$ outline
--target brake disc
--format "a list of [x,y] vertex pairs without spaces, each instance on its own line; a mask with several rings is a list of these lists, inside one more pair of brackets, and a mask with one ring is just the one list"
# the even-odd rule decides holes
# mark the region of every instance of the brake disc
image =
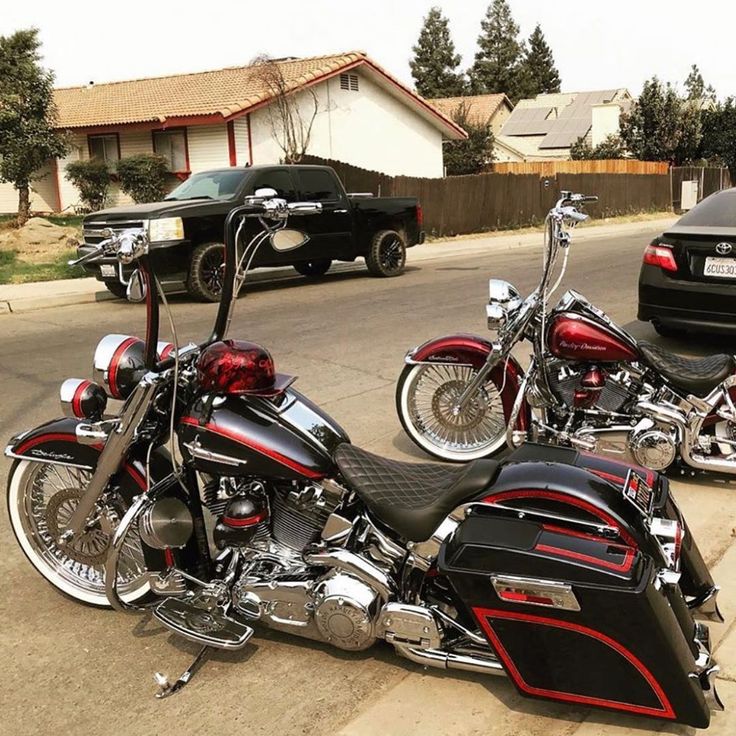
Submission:
[[76,535],[71,543],[60,542],[61,535],[66,529],[83,493],[81,489],[65,488],[53,495],[47,503],[45,515],[48,530],[54,540],[69,558],[86,565],[99,566],[105,563],[114,531],[119,519],[116,513],[106,506],[81,534]]

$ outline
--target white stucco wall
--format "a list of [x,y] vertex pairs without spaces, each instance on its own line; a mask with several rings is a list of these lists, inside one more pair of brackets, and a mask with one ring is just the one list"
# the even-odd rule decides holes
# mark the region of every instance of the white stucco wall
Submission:
[[[442,132],[364,75],[359,73],[359,91],[341,90],[339,77],[332,78],[313,88],[317,97],[319,111],[314,122],[308,153],[326,158],[330,158],[392,175],[439,177],[443,175]],[[274,138],[267,108],[251,113],[253,156],[253,164],[277,163],[283,158],[283,152]],[[313,107],[312,98],[309,92],[299,94],[300,108],[303,112],[303,119],[308,121]]]
[[595,105],[592,108],[591,143],[593,147],[597,146],[605,140],[610,135],[615,135],[619,133],[619,126],[621,109],[619,105],[615,103]]
[[[56,197],[56,173],[53,164],[49,163],[36,173],[36,178],[31,185],[31,191],[30,204],[32,212],[48,213],[53,211],[57,208]],[[18,193],[11,183],[0,183],[0,214],[16,214],[18,207]]]
[[193,173],[204,170],[229,166],[229,156],[226,124],[217,125],[198,126],[187,128],[187,133],[190,169]]

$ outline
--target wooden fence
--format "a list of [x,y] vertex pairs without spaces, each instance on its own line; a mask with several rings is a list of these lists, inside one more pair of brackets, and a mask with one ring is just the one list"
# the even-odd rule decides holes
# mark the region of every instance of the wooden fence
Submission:
[[495,173],[512,174],[535,174],[541,176],[554,176],[558,174],[625,174],[646,175],[655,174],[664,175],[669,172],[669,164],[665,162],[652,162],[627,159],[618,160],[582,160],[576,161],[570,160],[527,162],[513,162],[495,163],[491,165],[491,171]]
[[493,173],[432,179],[428,178],[393,177],[340,162],[305,156],[302,163],[331,165],[341,178],[348,192],[369,192],[378,196],[416,196],[422,204],[425,228],[430,234],[438,236],[523,227],[540,223],[557,198],[560,190],[566,189],[599,196],[599,202],[586,208],[593,218],[654,211],[665,211],[671,209],[670,175],[644,174],[562,174],[541,178],[538,174],[516,175]]
[[681,209],[682,186],[683,181],[698,181],[698,201],[717,191],[731,186],[731,180],[728,168],[698,167],[672,167],[671,172],[671,192],[673,209],[678,213]]

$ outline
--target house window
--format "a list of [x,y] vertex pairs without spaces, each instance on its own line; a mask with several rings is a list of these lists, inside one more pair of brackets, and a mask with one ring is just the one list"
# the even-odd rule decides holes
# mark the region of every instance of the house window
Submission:
[[184,130],[153,131],[153,147],[155,153],[164,157],[168,164],[169,171],[174,172],[188,172],[189,168],[186,131]]
[[340,76],[340,87],[342,90],[353,91],[359,91],[359,79],[357,74],[342,73]]
[[108,164],[109,168],[115,168],[116,163],[120,158],[120,150],[118,134],[95,135],[88,136],[88,146],[90,159],[102,161]]

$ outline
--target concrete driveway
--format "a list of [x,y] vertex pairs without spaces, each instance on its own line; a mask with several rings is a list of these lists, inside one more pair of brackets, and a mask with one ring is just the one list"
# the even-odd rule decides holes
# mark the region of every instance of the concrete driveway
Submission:
[[[261,630],[241,653],[216,653],[182,694],[161,702],[154,700],[152,673],[159,669],[176,676],[188,663],[197,646],[176,639],[149,619],[87,609],[58,596],[31,568],[17,547],[4,512],[0,518],[0,611],[3,676],[0,694],[3,733],[13,734],[270,734],[415,735],[528,734],[589,736],[654,732],[689,733],[691,729],[645,720],[522,699],[505,679],[427,671],[397,657],[387,645],[355,655]],[[279,370],[300,375],[298,386],[347,428],[356,444],[398,458],[420,459],[421,455],[402,435],[393,406],[394,385],[406,349],[434,335],[454,330],[483,332],[487,277],[508,278],[525,293],[536,283],[542,253],[535,246],[419,262],[398,279],[374,280],[361,271],[330,275],[317,285],[300,280],[272,285],[260,284],[239,303],[231,334],[262,342],[273,350]],[[93,345],[106,332],[142,333],[143,309],[120,302],[106,302],[3,317],[0,323],[0,438],[58,415],[57,388],[65,377],[90,375]],[[674,483],[676,495],[723,591],[721,601],[728,623],[712,627],[722,671],[718,689],[730,710],[715,717],[710,733],[734,736],[736,723],[736,484],[701,480]],[[717,343],[662,341],[649,326],[636,323],[636,280],[643,247],[655,231],[596,240],[575,246],[567,281],[636,334],[685,351],[705,353],[718,349]],[[215,307],[178,300],[174,305],[180,328],[179,340],[201,339],[211,326]],[[9,463],[0,464],[0,479],[4,484]]]

